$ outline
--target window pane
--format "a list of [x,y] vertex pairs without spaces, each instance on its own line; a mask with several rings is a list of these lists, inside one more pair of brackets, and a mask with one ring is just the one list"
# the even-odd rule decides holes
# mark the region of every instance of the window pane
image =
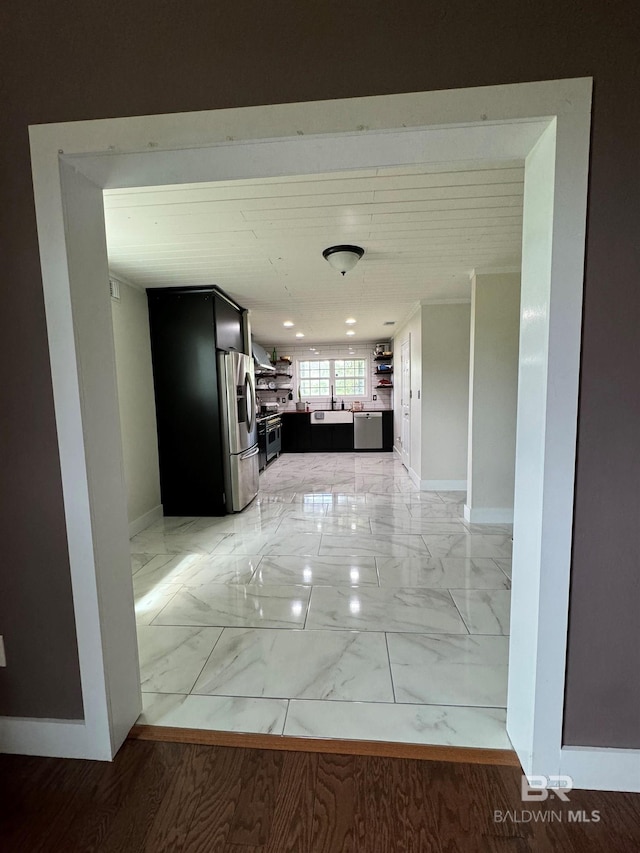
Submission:
[[329,386],[330,384],[328,378],[327,380],[314,378],[315,379],[301,379],[300,386],[300,393],[303,398],[307,397],[328,396],[330,392]]
[[355,360],[336,360],[335,365],[336,377],[364,377],[366,372],[366,361],[361,359]]
[[346,378],[344,379],[336,379],[336,394],[343,396],[364,396],[366,391],[364,378],[360,379],[354,378]]

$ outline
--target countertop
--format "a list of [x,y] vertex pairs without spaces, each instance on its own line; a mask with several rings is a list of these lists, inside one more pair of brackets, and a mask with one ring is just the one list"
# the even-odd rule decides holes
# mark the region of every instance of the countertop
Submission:
[[[290,410],[278,413],[281,414],[299,414],[297,415],[306,414],[311,414],[317,411],[328,412],[334,411],[335,412],[343,411],[346,412],[351,412],[351,409],[343,409],[345,410],[337,409],[332,410],[330,409],[310,409],[309,411],[305,412],[294,411]],[[362,409],[360,413],[370,413],[377,412],[394,411],[391,409]]]
[[[311,409],[308,411],[289,410],[276,412],[266,415],[257,415],[256,420],[258,422],[265,421],[275,416],[290,415],[307,415],[312,414],[317,411],[328,412],[332,411],[337,412],[341,411],[350,412],[353,410],[347,409],[343,410],[339,409]],[[391,409],[362,409],[361,413],[388,412],[394,411]]]

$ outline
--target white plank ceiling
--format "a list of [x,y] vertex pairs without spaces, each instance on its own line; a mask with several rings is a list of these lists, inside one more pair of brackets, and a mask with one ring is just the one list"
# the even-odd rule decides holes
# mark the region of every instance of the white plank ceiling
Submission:
[[[493,269],[512,268],[520,265],[524,169],[521,162],[390,168],[259,180],[248,180],[104,191],[109,264],[113,273],[144,288],[217,284],[250,311],[255,338],[267,344],[291,345],[386,340],[393,335],[394,328],[383,323],[394,320],[397,328],[418,301],[469,298],[469,272],[474,268]],[[322,258],[322,249],[342,242],[363,246],[366,253],[355,269],[343,278]],[[346,337],[348,317],[356,318],[355,337]],[[286,319],[296,324],[289,330],[282,325]],[[296,332],[304,333],[304,341],[295,337]]]

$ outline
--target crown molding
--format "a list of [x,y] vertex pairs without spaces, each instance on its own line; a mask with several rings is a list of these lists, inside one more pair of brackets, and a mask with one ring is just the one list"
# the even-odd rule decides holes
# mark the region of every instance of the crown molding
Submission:
[[129,280],[118,274],[116,274],[109,270],[109,278],[115,280],[119,283],[127,286],[135,290],[137,290],[145,294],[147,289],[140,285]]
[[495,267],[477,267],[472,269],[469,274],[469,278],[470,280],[479,275],[485,275],[492,274],[496,275],[503,274],[521,274],[521,267],[518,265],[509,265],[511,266]]

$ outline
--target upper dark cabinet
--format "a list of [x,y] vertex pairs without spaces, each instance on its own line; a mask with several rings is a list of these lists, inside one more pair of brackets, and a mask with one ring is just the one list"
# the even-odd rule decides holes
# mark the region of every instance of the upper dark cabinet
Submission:
[[215,311],[216,347],[221,350],[230,351],[244,352],[243,317],[242,312],[217,293],[215,293]]

